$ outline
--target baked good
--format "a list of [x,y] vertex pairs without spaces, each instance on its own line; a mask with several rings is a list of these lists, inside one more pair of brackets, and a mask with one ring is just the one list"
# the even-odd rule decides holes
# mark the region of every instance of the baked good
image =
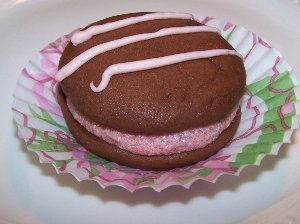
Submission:
[[97,22],[74,34],[64,51],[60,60],[58,73],[55,77],[58,82],[58,100],[70,131],[80,144],[101,157],[119,164],[146,170],[164,170],[188,165],[208,158],[229,142],[238,126],[240,118],[239,104],[244,88],[246,75],[242,59],[229,43],[221,37],[216,29],[202,25],[189,14],[181,13],[135,13],[115,16]]

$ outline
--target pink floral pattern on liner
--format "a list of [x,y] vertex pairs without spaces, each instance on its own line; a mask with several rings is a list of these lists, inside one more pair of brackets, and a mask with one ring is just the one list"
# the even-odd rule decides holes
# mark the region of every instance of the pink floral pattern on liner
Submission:
[[[130,191],[149,186],[158,192],[172,185],[179,185],[187,188],[198,179],[214,182],[223,174],[231,174],[238,175],[243,167],[253,164],[259,164],[262,158],[260,155],[275,153],[279,146],[286,141],[286,130],[292,130],[298,127],[294,117],[299,113],[299,105],[294,88],[297,84],[293,80],[290,68],[282,66],[282,56],[274,54],[267,64],[272,64],[269,69],[270,73],[262,74],[257,82],[249,83],[245,91],[242,106],[242,122],[232,142],[209,159],[187,167],[161,172],[144,171],[121,166],[94,155],[78,144],[69,132],[66,126],[54,120],[56,115],[62,116],[61,109],[51,102],[55,96],[55,87],[56,83],[53,77],[56,72],[60,56],[69,41],[70,35],[66,35],[52,43],[38,53],[38,57],[34,58],[22,72],[21,77],[24,82],[28,81],[28,86],[31,86],[31,93],[26,100],[28,107],[21,110],[16,109],[18,103],[22,98],[19,94],[24,93],[20,90],[15,92],[15,99],[13,109],[14,119],[18,128],[18,136],[25,140],[29,150],[37,153],[41,161],[52,163],[58,172],[72,173],[79,180],[94,180],[102,187],[117,185]],[[214,26],[221,30],[223,35],[229,42],[238,27],[230,23],[217,20],[211,17],[203,17],[198,20],[205,24]],[[248,60],[256,47],[260,46],[272,50],[269,44],[250,31],[250,42],[238,44],[245,49],[244,59]],[[44,93],[51,91],[52,96]],[[243,118],[244,114],[248,114],[248,118]],[[18,84],[17,90],[21,88]]]

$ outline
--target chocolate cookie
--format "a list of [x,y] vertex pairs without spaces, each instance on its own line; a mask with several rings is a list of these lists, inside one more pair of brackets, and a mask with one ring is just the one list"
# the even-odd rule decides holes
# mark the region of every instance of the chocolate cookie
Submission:
[[59,83],[58,101],[70,130],[80,144],[100,156],[123,165],[141,169],[162,170],[185,166],[207,158],[215,153],[231,139],[240,122],[240,113],[239,104],[244,88],[246,77],[242,59],[229,43],[221,37],[217,29],[201,25],[191,14],[177,13],[136,13],[116,16],[99,21],[74,34],[64,51],[61,58],[56,79]]
[[[192,51],[199,51],[211,49],[233,49],[228,42],[217,33],[207,32],[199,32],[161,37],[130,44],[101,54],[87,62],[77,70],[69,77],[63,80],[60,84],[65,95],[82,114],[105,127],[125,132],[151,134],[160,134],[176,132],[195,127],[205,126],[219,121],[229,114],[240,99],[243,93],[245,81],[245,72],[242,60],[238,56],[228,55],[198,60],[193,60],[153,69],[127,74],[122,74],[112,77],[107,88],[102,93],[95,93],[88,87],[92,81],[98,84],[101,80],[102,73],[112,64],[158,57]],[[137,34],[154,32],[167,27],[198,26],[199,22],[189,19],[159,19],[135,24],[95,36],[87,41],[76,46],[71,43],[67,45],[59,64],[59,69],[83,52],[98,44]],[[121,15],[109,18],[96,23],[97,25],[124,19],[129,17],[141,15],[141,13]]]

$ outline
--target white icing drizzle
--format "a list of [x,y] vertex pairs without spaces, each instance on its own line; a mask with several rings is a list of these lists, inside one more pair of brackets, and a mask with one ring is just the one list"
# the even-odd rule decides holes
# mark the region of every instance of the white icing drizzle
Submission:
[[93,47],[84,52],[76,57],[66,65],[58,71],[55,77],[56,81],[61,81],[73,73],[81,66],[88,61],[94,57],[105,52],[124,46],[130,44],[142,41],[156,38],[170,35],[179,34],[191,33],[200,32],[219,32],[219,30],[215,28],[206,26],[188,26],[184,27],[178,27],[164,28],[156,32],[139,34],[122,38],[104,43]]
[[104,72],[102,76],[102,79],[100,83],[97,87],[91,81],[90,88],[95,92],[100,92],[104,90],[107,86],[110,80],[111,76],[118,74],[127,73],[146,70],[165,66],[174,64],[191,60],[206,58],[214,57],[224,55],[235,55],[241,57],[235,50],[223,49],[212,49],[214,50],[195,51],[186,53],[182,53],[168,56],[161,57],[142,60],[123,63],[114,64],[108,67]]
[[[137,42],[151,39],[170,35],[200,32],[215,32],[220,33],[218,29],[206,26],[188,26],[184,27],[178,27],[164,28],[156,32],[139,34],[126,37],[100,44],[89,49],[76,57],[58,71],[54,78],[59,82],[72,74],[85,63],[94,57],[105,52]],[[113,64],[106,69],[102,75],[102,79],[99,85],[96,87],[92,81],[90,84],[90,88],[95,92],[101,92],[106,88],[112,75],[127,73],[162,67],[187,61],[192,60],[214,57],[225,55],[234,55],[241,57],[235,50],[223,49],[211,49],[213,50],[195,51],[154,58],[123,63]],[[179,19],[194,19],[193,15],[185,13],[151,13],[140,16],[132,17],[114,22],[89,27],[85,30],[76,32],[71,38],[71,42],[76,45],[85,41],[98,34],[114,30],[123,27],[142,22],[151,20],[164,19],[170,19],[174,18]]]
[[71,36],[71,41],[75,46],[88,40],[94,36],[95,35],[111,31],[120,28],[138,23],[146,21],[161,19],[193,19],[193,14],[183,13],[159,12],[161,13],[151,13],[140,16],[132,17],[117,21],[108,23],[101,25],[95,25],[90,27],[85,30],[79,31],[73,34],[72,38]]

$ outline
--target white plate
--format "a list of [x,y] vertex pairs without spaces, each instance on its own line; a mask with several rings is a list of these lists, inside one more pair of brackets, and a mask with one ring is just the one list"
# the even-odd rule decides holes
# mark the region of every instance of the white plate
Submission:
[[170,187],[159,194],[149,189],[143,189],[133,193],[117,187],[113,187],[103,190],[96,183],[90,182],[79,183],[70,175],[57,175],[51,165],[39,164],[36,154],[27,152],[24,146],[16,137],[10,109],[14,87],[20,71],[34,53],[58,37],[76,28],[105,17],[126,12],[143,11],[181,11],[194,13],[200,15],[208,15],[242,25],[268,40],[274,47],[279,49],[294,69],[299,79],[300,65],[299,61],[300,43],[300,4],[295,0],[276,0],[270,1],[266,0],[244,1],[225,0],[213,1],[177,0],[163,1],[159,0],[145,1],[136,0],[132,1],[95,1],[25,0],[0,0],[0,73],[1,77],[0,88],[0,137],[0,223],[131,223],[135,222],[144,223],[163,223],[284,223],[300,223],[300,154],[299,131],[294,134],[292,144],[284,146],[277,157],[268,156],[259,167],[246,168],[239,177],[223,176],[214,184],[198,181],[188,190],[178,187]]

